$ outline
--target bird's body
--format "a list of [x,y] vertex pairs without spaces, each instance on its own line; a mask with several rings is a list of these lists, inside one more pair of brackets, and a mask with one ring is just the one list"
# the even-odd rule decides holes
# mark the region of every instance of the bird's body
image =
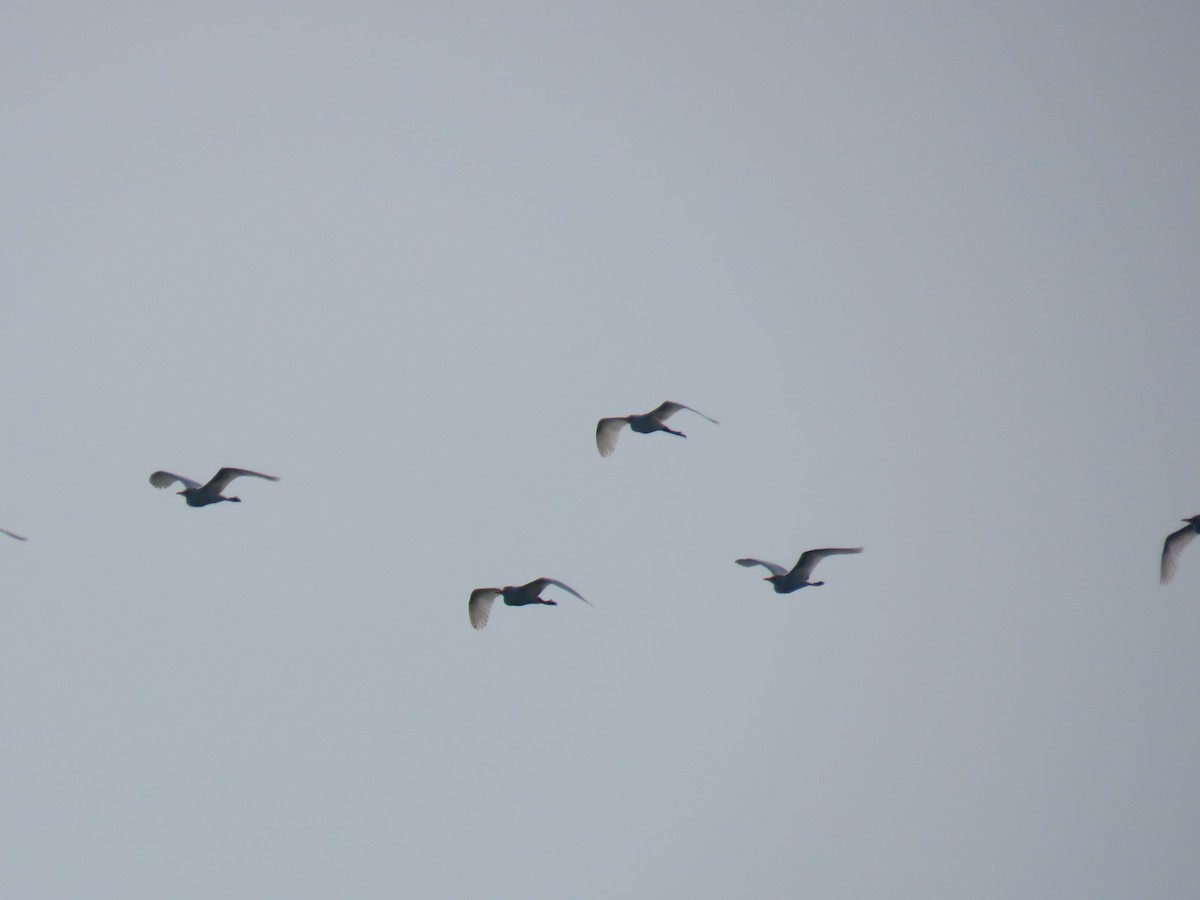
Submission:
[[26,541],[27,538],[2,528],[0,528],[0,532],[10,537],[20,541]]
[[176,492],[184,497],[190,507],[201,507],[225,501],[230,502],[241,502],[239,497],[225,497],[222,492],[232,480],[241,476],[250,476],[278,482],[278,477],[238,468],[223,467],[204,485],[179,475],[161,470],[154,472],[148,480],[156,488],[167,488],[177,481],[185,485],[184,490]]
[[621,417],[609,417],[600,419],[597,425],[596,436],[597,447],[602,457],[607,457],[613,453],[621,430],[627,425],[636,433],[649,434],[660,431],[686,438],[682,432],[671,429],[665,423],[672,415],[681,410],[691,411],[715,424],[719,424],[717,420],[711,418],[690,407],[668,400],[655,409],[645,414],[633,414]]
[[1160,566],[1160,584],[1168,584],[1173,578],[1181,555],[1184,549],[1195,537],[1200,531],[1200,515],[1182,519],[1188,525],[1168,535],[1164,542]]
[[506,606],[520,606],[537,604],[555,606],[557,601],[541,598],[540,594],[547,586],[554,585],[564,590],[586,603],[593,605],[573,589],[561,581],[542,577],[521,586],[506,586],[502,588],[480,588],[472,591],[468,604],[469,619],[473,628],[481,629],[486,625],[495,599],[501,597]]
[[827,556],[862,553],[863,548],[825,548],[805,551],[790,571],[776,564],[752,558],[743,558],[735,560],[738,564],[747,567],[759,565],[768,569],[772,574],[763,579],[771,582],[776,593],[785,594],[791,593],[805,587],[824,585],[823,581],[810,581],[812,573],[818,563]]

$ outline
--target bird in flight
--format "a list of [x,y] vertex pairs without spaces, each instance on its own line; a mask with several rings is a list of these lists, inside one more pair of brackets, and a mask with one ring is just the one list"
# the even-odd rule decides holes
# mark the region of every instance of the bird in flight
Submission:
[[1187,525],[1167,536],[1164,543],[1161,559],[1160,570],[1160,584],[1169,584],[1174,576],[1183,550],[1195,537],[1200,530],[1200,515],[1188,518],[1182,519]]
[[747,567],[758,565],[767,568],[772,574],[763,579],[773,583],[774,591],[781,594],[791,593],[805,587],[824,585],[823,581],[810,581],[812,573],[818,563],[827,556],[862,553],[863,548],[829,548],[808,550],[803,553],[793,568],[789,571],[783,567],[773,563],[751,558],[741,558],[736,560],[737,564]]
[[156,488],[167,488],[177,481],[184,485],[184,490],[176,492],[184,496],[188,506],[201,507],[223,501],[240,502],[240,498],[223,496],[222,491],[236,478],[243,476],[250,476],[278,482],[278,477],[238,468],[223,467],[204,485],[179,475],[161,470],[154,472],[149,478],[149,482]]
[[24,541],[28,538],[2,528],[0,528],[0,532],[8,536],[17,540]]
[[561,588],[589,605],[593,605],[571,587],[560,581],[542,577],[521,586],[508,586],[501,588],[479,588],[472,591],[468,603],[469,617],[472,627],[478,630],[486,626],[495,598],[501,596],[505,605],[518,606],[537,604],[555,606],[557,601],[540,598],[541,592],[551,585]]
[[616,417],[601,418],[598,422],[596,432],[596,442],[601,457],[607,457],[615,451],[617,440],[622,429],[628,424],[637,433],[648,434],[659,431],[686,438],[685,434],[671,429],[664,423],[672,416],[681,410],[687,410],[697,414],[715,424],[719,422],[692,408],[675,402],[667,401],[648,413]]

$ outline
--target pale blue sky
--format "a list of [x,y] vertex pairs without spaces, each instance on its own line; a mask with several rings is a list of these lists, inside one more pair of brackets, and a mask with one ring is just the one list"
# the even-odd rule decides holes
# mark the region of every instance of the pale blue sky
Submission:
[[[1161,538],[1200,508],[1195,456],[1200,429],[1185,387],[1196,347],[1200,152],[1196,9],[1185,4],[739,3],[8,4],[0,13],[2,406],[1,524],[31,538],[0,544],[0,896],[26,900],[389,897],[1194,898],[1200,881],[1199,550],[1168,588],[1156,584]],[[483,633],[466,621],[469,590],[547,575],[568,582],[596,604],[497,610]],[[626,434],[610,460],[595,453],[595,420],[649,409],[667,398],[695,406],[723,424],[680,414],[687,439]],[[805,547],[866,546],[820,568],[828,585],[783,598],[732,559],[748,555],[790,564]],[[283,477],[236,484],[243,502],[196,510],[145,481],[159,467],[203,480],[226,464]]]

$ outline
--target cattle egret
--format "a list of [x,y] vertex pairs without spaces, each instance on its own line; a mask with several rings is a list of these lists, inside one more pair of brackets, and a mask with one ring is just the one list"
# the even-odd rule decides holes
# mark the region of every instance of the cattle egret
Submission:
[[808,550],[803,553],[790,572],[777,564],[756,559],[746,558],[736,559],[737,564],[748,567],[758,565],[768,569],[772,574],[763,579],[772,582],[775,592],[782,594],[790,593],[805,587],[823,585],[824,581],[809,581],[815,566],[827,556],[862,553],[863,548],[829,548]]
[[628,424],[637,433],[648,434],[659,431],[686,438],[685,434],[667,427],[665,421],[681,410],[688,410],[716,424],[719,422],[692,408],[678,403],[667,401],[649,413],[624,416],[603,418],[599,420],[596,431],[596,443],[601,456],[606,457],[615,452],[617,440],[622,429]]
[[167,488],[177,481],[184,485],[186,489],[176,492],[184,496],[188,505],[194,507],[201,507],[223,501],[240,502],[240,498],[223,496],[221,492],[236,478],[243,476],[250,476],[278,482],[278,477],[238,468],[222,467],[208,483],[203,485],[182,476],[161,470],[153,473],[148,479],[155,488]]
[[521,586],[508,586],[501,588],[480,588],[472,591],[468,604],[469,619],[473,628],[482,629],[487,623],[496,596],[502,597],[504,604],[511,606],[521,606],[534,604],[549,605],[557,605],[556,601],[540,598],[540,594],[547,586],[554,585],[564,590],[586,603],[593,605],[569,586],[560,581],[542,577]]

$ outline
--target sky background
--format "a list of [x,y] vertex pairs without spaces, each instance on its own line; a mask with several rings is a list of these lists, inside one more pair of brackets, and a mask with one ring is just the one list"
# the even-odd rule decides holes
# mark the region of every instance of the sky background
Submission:
[[[31,539],[0,542],[0,892],[13,900],[393,897],[1194,898],[1200,888],[1200,637],[1200,549],[1185,555],[1172,586],[1156,583],[1162,537],[1200,509],[1195,452],[1200,430],[1188,389],[1200,326],[1199,8],[1187,3],[208,3],[10,3],[0,10],[0,378],[4,379],[0,524]],[[547,576],[568,582],[596,605],[496,609],[485,632],[468,627],[468,593]],[[203,481],[224,464],[282,476],[234,484],[244,502],[196,510],[145,480],[160,467]],[[669,398],[721,419],[673,418],[689,439],[624,433],[613,458],[595,452],[596,419],[648,410]],[[790,563],[807,547],[862,545],[865,553],[823,562],[824,587],[780,597],[736,556]]]

